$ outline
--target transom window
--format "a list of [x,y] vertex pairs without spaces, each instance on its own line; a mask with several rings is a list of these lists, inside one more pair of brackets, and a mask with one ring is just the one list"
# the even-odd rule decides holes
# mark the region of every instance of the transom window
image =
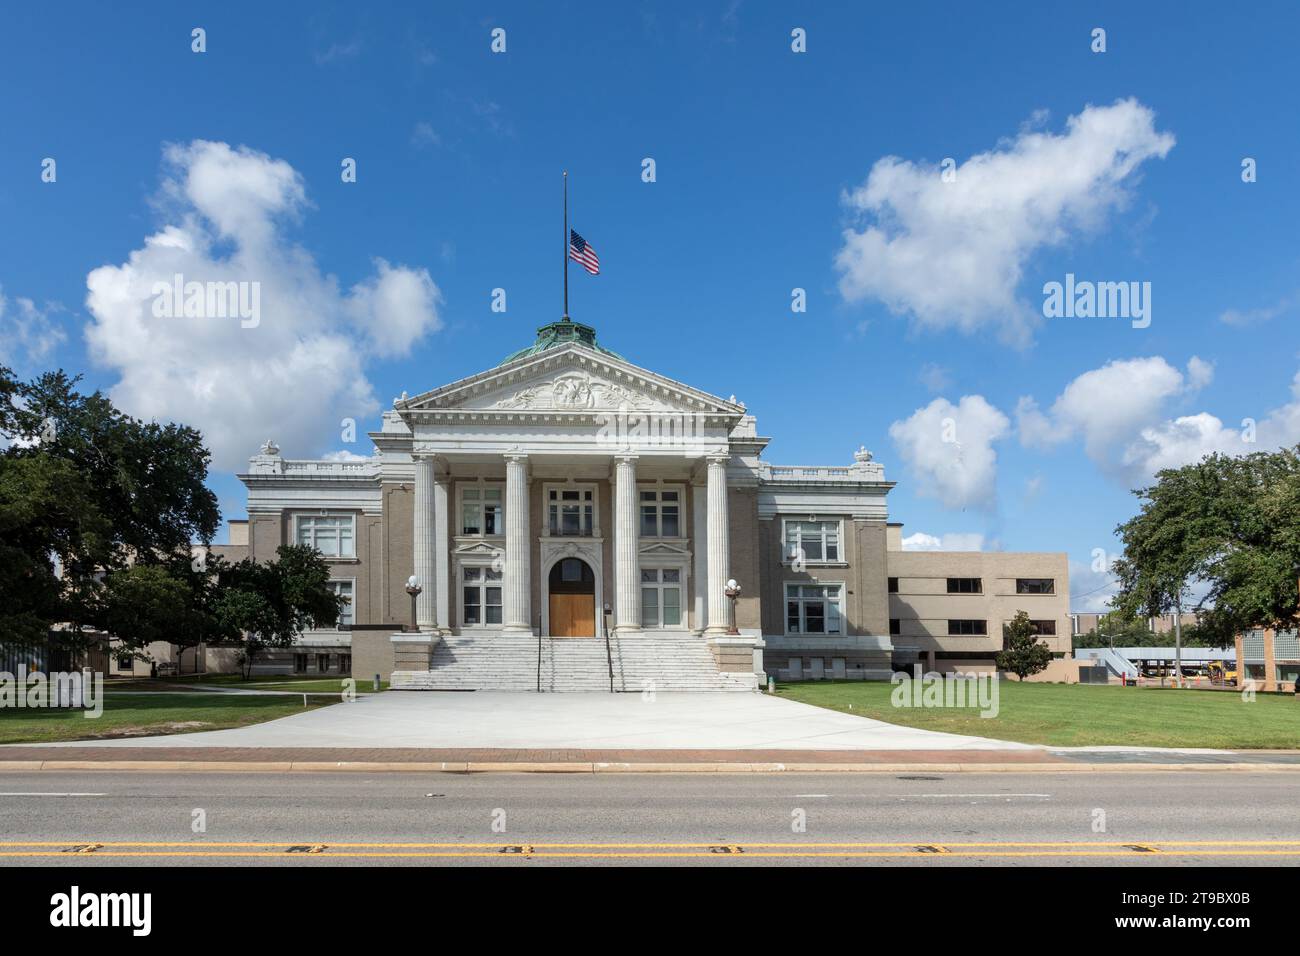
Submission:
[[462,535],[498,535],[504,533],[503,509],[502,499],[504,490],[499,486],[469,486],[462,489]]
[[553,536],[591,536],[594,532],[594,491],[589,488],[567,488],[559,487],[547,489],[548,506],[549,534]]
[[336,627],[341,630],[350,628],[354,621],[354,582],[350,580],[333,580],[326,583],[330,590],[336,594],[346,598],[348,602],[339,612]]
[[1054,578],[1016,578],[1016,594],[1043,594],[1047,595],[1054,594]]
[[640,570],[641,588],[641,623],[643,628],[666,627],[676,627],[681,625],[681,570],[673,568],[645,569]]
[[682,494],[680,490],[657,489],[640,491],[640,536],[645,537],[681,537],[681,502]]
[[787,520],[784,523],[784,535],[787,560],[793,562],[800,560],[807,562],[838,562],[840,558],[840,522],[836,520],[808,521]]
[[952,594],[963,593],[977,594],[982,593],[982,579],[978,578],[947,578],[947,593]]
[[354,534],[354,519],[352,515],[304,515],[297,516],[297,544],[313,547],[325,557],[355,557]]
[[819,634],[836,635],[842,633],[842,584],[821,584],[813,585],[787,584],[786,589],[787,613],[787,634]]

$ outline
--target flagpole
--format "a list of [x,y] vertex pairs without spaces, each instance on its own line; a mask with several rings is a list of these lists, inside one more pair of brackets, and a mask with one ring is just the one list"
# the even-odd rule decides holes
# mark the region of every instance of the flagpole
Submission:
[[568,272],[569,250],[569,232],[567,216],[567,170],[563,172],[564,184],[564,302],[563,321],[569,321],[568,306]]

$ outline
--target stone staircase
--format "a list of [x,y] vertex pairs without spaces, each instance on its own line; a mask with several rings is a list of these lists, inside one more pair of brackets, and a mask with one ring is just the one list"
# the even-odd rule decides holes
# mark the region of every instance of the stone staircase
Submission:
[[[543,692],[610,692],[610,657],[614,673],[613,687],[616,692],[751,691],[757,687],[753,675],[720,673],[703,638],[683,632],[644,632],[611,638],[608,656],[603,638],[541,638],[540,686]],[[390,685],[396,690],[488,690],[535,691],[538,687],[538,639],[534,636],[522,637],[487,634],[444,637],[436,646],[429,672],[395,671]]]

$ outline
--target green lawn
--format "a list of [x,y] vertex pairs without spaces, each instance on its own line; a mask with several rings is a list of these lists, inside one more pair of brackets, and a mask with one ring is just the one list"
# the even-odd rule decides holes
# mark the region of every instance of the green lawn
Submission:
[[309,696],[306,709],[301,697],[172,693],[151,692],[105,695],[103,714],[96,718],[86,718],[81,710],[29,709],[0,708],[0,744],[37,743],[175,734],[240,727],[294,714],[339,702],[337,697]]
[[[314,693],[340,693],[344,690],[343,677],[312,678],[295,675],[259,675],[246,680],[240,674],[210,674],[206,675],[186,675],[182,677],[140,678],[106,681],[105,689],[147,692],[167,692],[190,687],[201,690],[205,687],[237,688],[267,690],[281,690]],[[373,677],[356,679],[355,690],[358,694],[373,693]],[[380,690],[386,690],[389,686],[387,681],[381,681]]]
[[777,684],[777,695],[797,701],[911,727],[1051,746],[1083,746],[1106,745],[1240,749],[1300,749],[1300,702],[1291,695],[1257,694],[1253,702],[1244,702],[1240,694],[1233,692],[1011,682],[999,683],[999,715],[984,719],[976,709],[894,707],[890,699],[895,686],[885,682],[823,681]]

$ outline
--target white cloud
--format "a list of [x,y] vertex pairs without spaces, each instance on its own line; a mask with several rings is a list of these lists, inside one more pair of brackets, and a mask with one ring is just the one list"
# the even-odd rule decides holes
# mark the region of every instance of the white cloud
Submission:
[[1173,134],[1156,132],[1153,112],[1132,98],[1101,107],[1088,106],[1067,121],[1065,133],[1056,134],[1023,127],[1015,138],[957,165],[955,181],[944,182],[939,165],[914,163],[891,155],[876,161],[865,183],[842,198],[851,212],[870,219],[862,229],[846,228],[836,260],[841,295],[847,303],[878,298],[895,313],[911,315],[920,326],[932,329],[957,328],[967,333],[994,326],[1006,341],[1024,345],[1041,319],[1041,309],[1017,296],[1027,258],[1040,248],[1060,244],[1075,234],[1100,229],[1110,212],[1126,204],[1141,164],[1152,157],[1164,157],[1175,144]]
[[31,299],[19,297],[9,301],[0,286],[0,365],[6,365],[18,372],[41,365],[66,337],[64,331],[51,317],[62,308],[52,303],[40,308]]
[[1278,316],[1292,311],[1300,300],[1300,296],[1294,295],[1283,298],[1270,306],[1244,310],[1232,308],[1223,311],[1219,317],[1223,323],[1234,326],[1247,326],[1266,322]]
[[430,122],[421,120],[416,123],[411,134],[411,145],[417,149],[429,147],[435,147],[441,145],[441,138]]
[[[92,358],[120,374],[110,393],[119,407],[139,417],[177,420],[201,428],[217,469],[242,469],[258,441],[273,437],[291,454],[310,454],[334,438],[339,419],[373,414],[380,408],[364,370],[372,359],[404,355],[422,337],[439,328],[439,292],[427,272],[375,260],[375,273],[343,293],[335,276],[323,274],[310,253],[284,236],[284,225],[297,219],[308,205],[303,180],[289,164],[247,148],[199,141],[164,149],[163,207],[167,222],[119,265],[104,265],[87,275],[87,305],[93,318],[85,331]],[[159,318],[154,315],[155,283],[170,286],[178,273],[187,282],[247,282],[260,288],[260,322],[248,328],[237,318]]]
[[1104,570],[1094,570],[1095,561],[1084,561],[1070,560],[1069,565],[1070,587],[1069,612],[1106,612],[1112,609],[1109,605],[1111,599],[1117,592],[1120,585],[1110,570],[1109,561]]
[[321,456],[322,460],[337,462],[361,462],[371,460],[366,456],[360,455],[348,450],[338,450],[326,453]]
[[941,393],[948,390],[951,386],[951,379],[946,369],[934,363],[924,363],[918,375],[919,381],[932,393]]
[[980,396],[963,396],[957,406],[942,398],[936,399],[904,421],[893,422],[889,432],[901,456],[918,481],[918,494],[939,499],[949,509],[972,507],[991,510],[996,504],[996,453],[992,444],[1008,436],[1010,422],[1006,416]]
[[1208,411],[1169,417],[1169,406],[1193,395],[1213,380],[1213,365],[1193,355],[1184,374],[1160,357],[1112,361],[1100,368],[1083,373],[1069,383],[1045,414],[1030,396],[1019,400],[1016,416],[1020,440],[1025,446],[1047,448],[1079,436],[1087,455],[1104,471],[1132,487],[1149,482],[1159,470],[1187,465],[1215,452],[1236,455],[1300,443],[1300,373],[1291,384],[1292,400],[1266,413],[1256,426],[1253,443],[1245,422],[1230,428]]
[[903,550],[922,551],[983,551],[984,535],[977,533],[945,533],[939,536],[918,532],[901,539]]

